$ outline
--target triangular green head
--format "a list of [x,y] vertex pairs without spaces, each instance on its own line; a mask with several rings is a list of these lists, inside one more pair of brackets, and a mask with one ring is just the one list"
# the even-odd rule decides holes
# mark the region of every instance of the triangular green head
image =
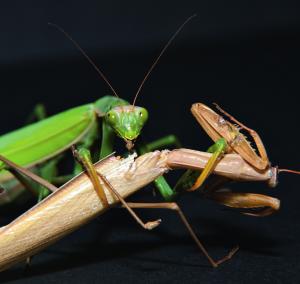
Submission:
[[133,143],[141,132],[141,130],[148,118],[148,112],[145,108],[129,105],[127,101],[122,100],[122,106],[118,99],[114,98],[103,110],[105,113],[105,120],[107,123],[114,131],[119,137],[123,138],[126,143],[126,146],[130,152],[133,147]]

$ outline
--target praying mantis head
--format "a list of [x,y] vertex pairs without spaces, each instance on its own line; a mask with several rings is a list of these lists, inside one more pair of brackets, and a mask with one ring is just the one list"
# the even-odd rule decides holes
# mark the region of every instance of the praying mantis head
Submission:
[[119,137],[123,138],[126,143],[129,150],[133,147],[132,143],[138,136],[141,132],[141,130],[148,118],[148,111],[144,108],[131,105],[120,105],[114,107],[107,112],[106,111],[105,118],[106,121],[116,133]]

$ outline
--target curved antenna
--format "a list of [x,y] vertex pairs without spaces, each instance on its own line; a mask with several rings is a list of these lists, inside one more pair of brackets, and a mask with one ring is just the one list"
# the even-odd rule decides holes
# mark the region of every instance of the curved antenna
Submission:
[[144,83],[152,70],[164,52],[169,45],[172,41],[174,38],[185,25],[185,24],[189,21],[194,17],[196,16],[196,14],[192,16],[187,20],[184,23],[177,31],[170,40],[158,57],[152,66],[142,82],[138,90],[134,100],[133,105],[134,106],[138,95]]
[[62,29],[58,26],[52,23],[48,23],[48,25],[51,25],[57,28],[68,37],[83,54],[89,61],[94,67],[103,78],[109,86],[118,99],[122,107],[122,103],[120,99],[117,94],[108,81],[105,77],[96,66],[86,54],[72,38]]
[[286,169],[278,169],[278,173],[283,172],[289,172],[297,174],[300,174],[300,172]]

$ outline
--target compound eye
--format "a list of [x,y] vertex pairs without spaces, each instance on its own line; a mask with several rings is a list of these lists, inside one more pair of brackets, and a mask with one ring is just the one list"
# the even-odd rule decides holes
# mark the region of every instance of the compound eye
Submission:
[[138,117],[139,121],[143,126],[145,124],[148,118],[148,111],[144,108],[140,108],[138,113]]
[[116,111],[112,110],[111,110],[107,112],[105,116],[105,118],[108,124],[113,125],[111,126],[115,126],[117,124],[119,119],[118,120],[118,115]]

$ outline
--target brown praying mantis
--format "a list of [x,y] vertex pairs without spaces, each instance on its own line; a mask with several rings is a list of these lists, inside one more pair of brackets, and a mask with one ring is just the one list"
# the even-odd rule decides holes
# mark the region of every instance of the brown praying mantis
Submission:
[[[240,154],[221,154],[216,158],[214,154],[182,149],[172,151],[152,152],[144,155],[135,160],[133,155],[123,160],[110,156],[95,164],[96,178],[92,177],[87,166],[87,170],[92,181],[87,177],[86,172],[82,173],[63,186],[59,190],[55,187],[17,166],[1,156],[1,160],[25,174],[29,175],[44,186],[55,192],[7,226],[3,227],[0,231],[0,267],[1,271],[34,254],[85,224],[120,201],[134,216],[144,228],[151,229],[158,225],[160,220],[144,224],[129,208],[165,208],[177,211],[197,244],[214,267],[230,258],[237,249],[237,247],[232,250],[229,255],[218,262],[214,262],[209,256],[193,232],[184,216],[176,203],[140,204],[125,203],[123,199],[169,170],[179,168],[186,168],[194,170],[204,170],[200,176],[200,182],[206,178],[210,172],[224,177],[216,182],[207,189],[203,190],[205,197],[231,207],[251,208],[269,206],[269,208],[259,213],[243,213],[250,215],[265,216],[279,209],[279,199],[257,194],[220,193],[215,191],[218,185],[231,180],[248,180],[265,181],[272,186],[276,186],[278,169],[271,168],[267,162],[264,170],[259,170],[244,159],[243,155],[248,146],[242,143],[244,138],[237,128],[218,116],[204,105],[196,104],[192,108],[193,114],[205,125],[204,129],[212,133],[208,123],[212,121],[216,128],[215,132],[225,136],[229,133],[230,137],[228,143],[235,151],[240,150]],[[260,138],[253,133],[261,151],[264,150]],[[230,151],[227,146],[224,151]],[[96,176],[100,174],[100,179]]]
[[[278,174],[283,171],[300,174],[300,172],[284,169],[278,169],[278,167],[271,167],[265,148],[258,134],[253,130],[245,126],[215,104],[218,109],[225,115],[238,125],[234,125],[229,122],[206,106],[200,103],[197,103],[192,106],[191,111],[197,120],[210,137],[215,141],[221,139],[225,139],[227,143],[223,151],[218,158],[222,158],[222,153],[236,153],[240,155],[247,164],[251,165],[251,171],[259,174],[259,178],[255,178],[255,174],[248,172],[242,173],[241,179],[255,181],[259,181],[263,180],[260,175],[265,175],[266,179],[264,179],[269,187],[275,187],[278,183]],[[207,198],[228,206],[236,208],[247,208],[251,209],[255,207],[270,207],[260,212],[237,212],[248,215],[257,216],[266,216],[278,210],[280,205],[279,200],[261,195],[246,193],[215,192],[221,185],[231,182],[230,178],[226,177],[218,177],[206,187],[202,191]],[[257,155],[244,135],[238,130],[245,129],[253,138],[260,154],[260,156]],[[202,174],[197,181],[189,191],[198,188],[203,182],[210,172],[208,170],[206,174]],[[234,160],[226,166],[231,170],[236,166]],[[238,165],[238,169],[242,169],[242,165]],[[212,164],[211,169],[216,165]]]

